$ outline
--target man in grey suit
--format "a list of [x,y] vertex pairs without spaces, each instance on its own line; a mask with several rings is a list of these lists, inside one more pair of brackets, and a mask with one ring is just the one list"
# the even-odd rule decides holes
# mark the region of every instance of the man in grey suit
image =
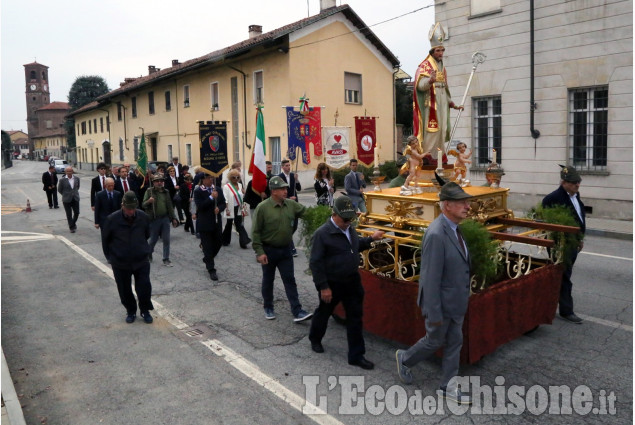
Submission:
[[75,233],[77,228],[76,224],[79,214],[79,205],[80,199],[79,195],[80,181],[79,177],[73,176],[73,167],[69,166],[65,170],[65,177],[60,179],[58,185],[58,191],[62,196],[62,201],[66,214],[69,227],[71,233]]
[[362,213],[366,213],[367,211],[363,194],[366,184],[363,179],[363,175],[357,172],[358,163],[357,159],[352,158],[349,164],[351,170],[349,174],[346,175],[344,181],[346,193],[353,203],[354,207]]
[[439,348],[443,347],[442,370],[440,390],[443,397],[461,404],[471,404],[471,397],[459,390],[454,379],[458,374],[461,348],[463,340],[462,327],[470,293],[470,270],[469,253],[457,225],[467,216],[470,207],[469,196],[457,183],[452,182],[443,184],[439,196],[442,213],[431,223],[424,235],[421,252],[421,266],[418,297],[417,301],[425,318],[426,335],[407,350],[396,350],[397,369],[401,380],[408,385],[413,379],[409,368],[434,354]]

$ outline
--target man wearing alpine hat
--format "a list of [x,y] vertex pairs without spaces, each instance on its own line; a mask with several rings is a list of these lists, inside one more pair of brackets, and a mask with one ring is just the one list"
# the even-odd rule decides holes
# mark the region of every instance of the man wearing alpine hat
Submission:
[[348,342],[348,363],[366,369],[374,369],[374,364],[365,358],[365,346],[362,319],[364,291],[358,269],[359,259],[359,252],[368,249],[372,241],[382,239],[384,231],[375,231],[372,236],[359,238],[351,223],[356,217],[356,211],[349,196],[340,196],[334,201],[332,217],[314,233],[312,243],[310,266],[314,282],[319,293],[319,305],[313,316],[309,337],[313,351],[323,353],[324,349],[321,343],[327,328],[328,321],[335,307],[341,301],[346,313],[347,338]]
[[413,379],[410,369],[421,361],[432,356],[439,348],[443,347],[442,372],[440,391],[442,397],[460,404],[471,404],[471,396],[460,391],[454,378],[458,375],[461,348],[463,340],[462,327],[470,293],[470,261],[469,253],[458,226],[460,222],[466,218],[470,208],[470,195],[454,182],[444,183],[439,194],[441,214],[431,223],[424,235],[421,251],[421,264],[418,295],[417,302],[425,319],[426,335],[408,349],[396,351],[397,370],[401,381],[409,385]]
[[559,302],[559,313],[562,318],[570,322],[577,324],[582,324],[582,319],[577,316],[573,311],[572,284],[571,278],[573,270],[573,266],[577,258],[578,253],[582,250],[583,246],[582,238],[585,232],[585,214],[584,205],[580,199],[579,191],[580,185],[582,179],[575,168],[568,166],[560,165],[561,169],[560,176],[561,180],[560,185],[556,190],[545,197],[542,202],[542,207],[548,207],[556,205],[561,205],[565,206],[571,210],[572,215],[580,227],[581,236],[578,246],[565,253],[565,269],[562,277]]

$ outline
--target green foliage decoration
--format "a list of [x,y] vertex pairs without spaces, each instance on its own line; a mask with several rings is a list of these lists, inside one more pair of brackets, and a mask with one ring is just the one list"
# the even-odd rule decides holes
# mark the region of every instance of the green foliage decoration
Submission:
[[496,282],[500,274],[501,266],[498,255],[499,244],[491,238],[490,234],[486,227],[480,223],[470,219],[466,219],[459,226],[461,233],[468,248],[471,261],[471,271],[477,281],[482,283],[482,289]]
[[[574,217],[571,209],[563,205],[556,205],[544,207],[540,204],[537,205],[528,211],[527,217],[537,221],[543,221],[548,223],[568,226],[579,227],[578,223]],[[568,267],[569,256],[564,254],[578,249],[584,236],[581,232],[577,233],[549,232],[549,239],[554,240],[558,251],[557,258],[562,259],[563,263]]]
[[328,206],[322,205],[315,205],[317,206],[308,207],[301,218],[300,233],[300,242],[306,247],[305,252],[307,258],[310,258],[312,242],[312,237],[315,232],[321,225],[325,223],[332,213],[332,209]]

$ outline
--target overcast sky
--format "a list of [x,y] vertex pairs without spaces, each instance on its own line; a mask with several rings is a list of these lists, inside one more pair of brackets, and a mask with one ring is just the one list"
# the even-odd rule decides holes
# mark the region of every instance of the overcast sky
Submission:
[[[27,130],[26,117],[24,65],[34,61],[49,66],[50,100],[67,102],[68,92],[75,79],[83,75],[98,75],[103,77],[112,91],[126,78],[147,75],[149,64],[162,69],[171,66],[171,59],[183,61],[195,58],[236,43],[248,38],[248,25],[262,25],[264,33],[319,12],[319,0],[182,0],[178,2],[169,0],[112,0],[108,2],[73,0],[1,0],[1,126],[3,130]],[[337,5],[348,4],[398,58],[407,74],[414,75],[417,66],[425,57],[429,48],[428,32],[434,20],[433,0],[401,0],[392,2],[384,0],[337,0]]]

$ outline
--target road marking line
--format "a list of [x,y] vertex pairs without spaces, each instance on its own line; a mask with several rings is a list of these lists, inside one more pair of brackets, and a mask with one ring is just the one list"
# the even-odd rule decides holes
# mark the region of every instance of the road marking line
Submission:
[[618,259],[622,260],[633,261],[633,258],[616,256],[609,255],[582,251],[578,254],[584,254],[594,256],[598,256],[607,258]]
[[602,325],[615,328],[624,330],[629,332],[633,332],[633,327],[631,326],[616,322],[607,320],[586,315],[577,313],[578,316],[583,319],[592,322]]
[[[209,348],[216,355],[223,358],[228,363],[253,381],[265,388],[279,398],[317,423],[327,425],[344,424],[335,418],[286,388],[276,380],[262,372],[257,366],[235,352],[218,340],[212,339],[201,343]],[[302,409],[309,409],[317,413],[311,415],[305,414]]]
[[[223,357],[229,364],[285,402],[305,415],[317,423],[323,425],[344,425],[340,421],[308,402],[282,385],[271,377],[260,371],[258,367],[241,356],[217,340],[201,342],[217,355]],[[115,279],[111,269],[63,236],[56,236],[62,241],[75,251],[110,277]],[[158,315],[180,330],[188,327],[188,325],[177,318],[160,304],[152,300]],[[313,415],[308,415],[302,412],[304,404],[312,411],[317,413]]]

